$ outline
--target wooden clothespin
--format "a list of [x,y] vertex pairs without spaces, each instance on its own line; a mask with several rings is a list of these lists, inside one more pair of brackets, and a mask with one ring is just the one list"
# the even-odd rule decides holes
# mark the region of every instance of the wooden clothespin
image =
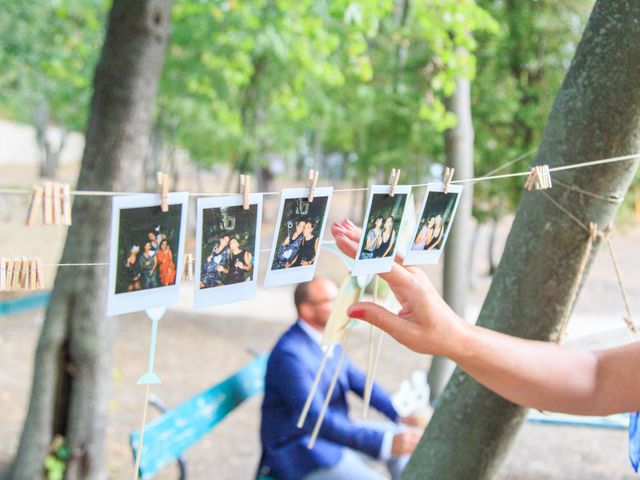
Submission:
[[42,185],[34,185],[26,221],[26,226],[32,226],[35,221],[38,210],[42,209],[43,205],[44,189]]
[[157,183],[158,191],[161,196],[161,208],[162,212],[168,212],[169,210],[168,196],[169,188],[169,175],[165,173],[161,172],[157,172]]
[[389,180],[389,188],[390,186],[389,196],[394,197],[397,187],[401,171],[402,170],[398,169],[393,168],[390,175]]
[[540,190],[552,188],[552,184],[549,167],[548,165],[539,165],[531,168],[529,175],[525,183],[524,188],[530,191],[534,189],[536,190]]
[[30,290],[36,290],[37,279],[36,270],[36,263],[34,258],[30,258],[29,260],[28,271],[28,284],[27,288]]
[[193,262],[194,264],[193,254],[189,253],[185,253],[185,256],[183,272],[183,280],[188,281],[192,281],[193,279]]
[[70,191],[70,187],[68,183],[65,183],[60,186],[62,197],[62,203],[61,207],[62,213],[62,223],[68,226],[72,225],[71,206]]
[[18,288],[20,284],[21,265],[21,261],[19,257],[14,257],[12,264],[12,270],[10,288],[12,291]]
[[7,289],[7,279],[8,259],[5,257],[1,257],[0,260],[0,291],[8,290]]
[[250,205],[249,200],[250,191],[251,179],[250,175],[244,175],[244,174],[240,176],[240,193],[243,198],[243,209],[248,210]]
[[53,221],[53,225],[60,225],[62,222],[62,185],[58,183],[52,183],[52,199]]
[[49,181],[44,181],[44,224],[48,225],[53,224],[53,191],[54,189],[53,182]]
[[313,202],[315,191],[317,184],[319,176],[319,171],[310,168],[308,176],[307,185],[309,190],[308,195],[308,200],[310,203]]
[[446,195],[447,194],[452,180],[455,172],[455,168],[449,167],[445,167],[444,171],[443,180],[443,191]]
[[38,289],[43,289],[44,287],[44,280],[41,268],[41,262],[39,257],[34,257],[33,261],[35,265],[35,288]]

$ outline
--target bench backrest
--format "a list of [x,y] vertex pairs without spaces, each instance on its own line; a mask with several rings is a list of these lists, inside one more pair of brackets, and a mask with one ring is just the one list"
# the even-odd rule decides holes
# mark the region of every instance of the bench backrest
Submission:
[[[268,354],[263,354],[223,381],[204,391],[199,393],[155,419],[146,426],[140,462],[140,476],[147,479],[169,463],[175,461],[184,452],[245,400],[264,390],[264,379]],[[135,457],[137,451],[140,431],[136,430],[130,434],[130,443]]]

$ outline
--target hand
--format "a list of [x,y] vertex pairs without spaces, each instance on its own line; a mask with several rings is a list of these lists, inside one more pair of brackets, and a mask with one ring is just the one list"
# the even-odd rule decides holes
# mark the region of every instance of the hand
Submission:
[[224,271],[224,267],[220,265],[216,267],[216,269],[218,272],[222,272]]
[[211,262],[213,257],[212,255],[211,255],[207,257],[207,262]]
[[394,435],[392,445],[391,453],[393,457],[412,454],[420,439],[422,434],[422,432],[413,429],[400,432]]
[[[376,304],[369,302],[360,302],[351,306],[348,311],[349,317],[361,319],[378,327],[412,350],[421,353],[448,356],[452,356],[457,352],[464,352],[471,336],[466,334],[470,327],[448,307],[439,295],[424,272],[420,268],[400,265],[401,258],[396,255],[396,261],[393,265],[391,271],[379,275],[388,283],[402,307],[397,315]],[[341,223],[332,225],[332,231],[339,249],[348,256],[354,259],[357,249],[361,230],[350,221],[346,220]]]
[[412,427],[420,428],[424,428],[428,422],[427,422],[425,417],[413,414],[408,416],[400,418],[400,423]]

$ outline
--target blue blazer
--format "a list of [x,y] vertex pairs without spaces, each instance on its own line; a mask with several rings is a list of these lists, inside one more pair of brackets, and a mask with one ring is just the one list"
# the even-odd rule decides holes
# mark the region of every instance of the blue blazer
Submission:
[[[328,360],[303,428],[298,429],[296,425],[323,356],[323,350],[296,322],[278,341],[269,358],[265,381],[265,390],[262,408],[261,439],[263,450],[260,471],[282,480],[301,479],[310,472],[335,465],[341,459],[343,447],[354,449],[374,457],[379,455],[384,433],[380,431],[356,425],[348,417],[347,393],[350,389],[363,398],[366,378],[364,373],[352,365],[348,358],[344,359],[340,374],[314,448],[308,449],[307,444],[322,407],[325,392],[327,392],[336,368],[342,347],[337,346],[332,357]],[[396,423],[399,417],[388,396],[378,385],[374,384],[370,405]]]

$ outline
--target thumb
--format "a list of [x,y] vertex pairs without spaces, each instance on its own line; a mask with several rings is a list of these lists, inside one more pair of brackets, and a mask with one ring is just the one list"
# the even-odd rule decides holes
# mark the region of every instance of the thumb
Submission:
[[407,330],[406,325],[407,321],[396,315],[380,305],[370,302],[360,302],[354,304],[348,309],[347,313],[350,318],[360,319],[377,327],[389,334],[401,343],[404,343],[404,338],[407,334]]

